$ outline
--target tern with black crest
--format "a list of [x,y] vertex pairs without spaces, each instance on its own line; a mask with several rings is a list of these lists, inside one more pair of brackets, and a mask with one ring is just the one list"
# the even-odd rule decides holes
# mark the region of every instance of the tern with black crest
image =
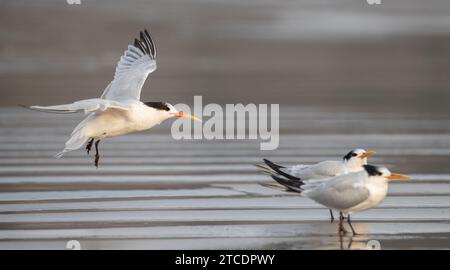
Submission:
[[169,118],[176,117],[188,118],[194,120],[201,120],[194,116],[183,113],[167,102],[140,102],[140,96],[142,87],[148,75],[157,69],[156,58],[157,50],[154,42],[147,30],[140,32],[140,39],[135,39],[134,44],[129,46],[120,59],[116,67],[114,78],[104,91],[100,98],[82,100],[69,104],[50,106],[33,106],[29,108],[40,111],[55,113],[71,113],[84,112],[87,116],[73,131],[63,150],[54,156],[60,158],[66,153],[80,148],[86,145],[86,150],[88,154],[94,144],[96,151],[94,166],[98,167],[99,159],[99,143],[102,139],[145,130],[149,129]]
[[[318,180],[323,179],[328,179],[332,177],[349,173],[361,171],[365,168],[362,166],[367,164],[367,159],[377,153],[373,151],[367,151],[363,149],[354,149],[349,152],[340,160],[329,160],[310,165],[301,164],[287,167],[276,164],[270,160],[264,159],[264,162],[267,167],[260,165],[256,165],[262,172],[270,176],[275,175],[275,176],[279,175],[288,179],[295,180],[303,179],[304,180],[314,179]],[[262,184],[265,186],[289,192],[297,192],[297,191],[285,186],[278,184]],[[333,222],[334,218],[332,210],[330,208],[330,214],[331,222]]]
[[344,215],[347,215],[347,221],[354,235],[356,235],[356,232],[352,225],[350,215],[353,213],[362,211],[378,206],[385,198],[388,191],[388,181],[397,179],[402,180],[409,179],[409,176],[389,172],[387,168],[370,165],[363,165],[363,171],[350,173],[322,180],[312,180],[292,179],[286,178],[281,175],[272,175],[272,178],[280,184],[300,193],[301,196],[306,197],[330,209],[336,210],[340,212],[339,227],[339,233],[345,234],[346,231],[343,225]]

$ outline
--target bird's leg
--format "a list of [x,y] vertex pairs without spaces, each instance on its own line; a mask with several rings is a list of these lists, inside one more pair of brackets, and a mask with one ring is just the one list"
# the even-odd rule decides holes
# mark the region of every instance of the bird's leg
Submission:
[[347,232],[344,227],[343,223],[344,219],[343,213],[340,210],[339,215],[339,233],[346,234]]
[[331,209],[329,209],[330,215],[330,223],[333,223],[335,218],[334,217],[333,213]]
[[98,169],[99,158],[100,159],[99,151],[98,147],[100,140],[97,140],[95,143],[95,148],[96,152],[95,157],[95,165]]
[[351,222],[350,214],[348,214],[347,219],[349,225],[352,231],[353,235],[353,236],[357,235],[357,234],[352,225]]
[[350,239],[349,243],[347,247],[347,249],[351,249],[353,242],[353,237],[350,237]]
[[88,156],[90,152],[94,141],[93,137],[86,145],[86,149]]

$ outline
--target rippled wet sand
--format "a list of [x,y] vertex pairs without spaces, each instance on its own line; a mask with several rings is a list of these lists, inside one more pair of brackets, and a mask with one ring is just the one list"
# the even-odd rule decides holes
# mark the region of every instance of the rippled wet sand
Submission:
[[[84,248],[100,249],[129,248],[164,249],[194,248],[221,249],[249,248],[264,249],[295,249],[299,248],[326,249],[340,248],[340,240],[336,234],[336,224],[330,224],[327,210],[306,199],[262,187],[258,183],[271,180],[257,173],[252,165],[265,157],[287,164],[298,162],[310,163],[325,159],[337,159],[349,149],[356,146],[377,150],[378,154],[371,161],[411,175],[412,181],[391,184],[388,198],[379,208],[354,215],[355,228],[362,235],[342,238],[343,247],[356,249],[365,248],[368,240],[379,240],[383,248],[447,248],[450,235],[450,171],[448,167],[450,138],[446,133],[431,134],[385,134],[373,134],[377,126],[378,116],[368,115],[353,119],[341,118],[341,132],[322,131],[306,135],[292,130],[292,126],[302,127],[316,119],[330,122],[340,116],[317,112],[302,113],[293,108],[281,109],[281,148],[272,152],[259,151],[259,141],[217,141],[195,140],[175,141],[170,137],[168,123],[152,131],[104,141],[100,169],[94,169],[92,158],[81,151],[73,152],[61,159],[53,159],[52,155],[59,150],[79,116],[56,115],[35,113],[25,109],[1,109],[0,149],[0,248],[50,248],[63,249],[68,238],[79,240]],[[344,131],[352,125],[372,121],[360,134],[347,135]],[[426,121],[414,120],[417,128],[434,128]],[[450,120],[441,119],[436,128],[443,122],[450,125]]]

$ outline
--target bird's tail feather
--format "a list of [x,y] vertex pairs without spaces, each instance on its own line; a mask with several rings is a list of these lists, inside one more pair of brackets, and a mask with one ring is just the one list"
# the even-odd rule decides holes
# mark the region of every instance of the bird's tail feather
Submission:
[[67,152],[79,149],[80,148],[89,140],[89,137],[84,135],[82,129],[80,129],[73,133],[69,139],[65,144],[65,148],[60,152],[55,155],[55,158],[60,158]]
[[59,158],[63,157],[64,153],[68,152],[69,150],[64,149],[64,150],[54,155],[54,157],[59,159]]

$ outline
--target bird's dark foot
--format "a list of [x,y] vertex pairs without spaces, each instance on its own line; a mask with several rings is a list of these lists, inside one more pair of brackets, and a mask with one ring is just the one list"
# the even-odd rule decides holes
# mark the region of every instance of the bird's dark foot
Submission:
[[331,209],[329,209],[330,215],[330,223],[333,223],[335,219],[333,213]]
[[353,234],[353,236],[354,236],[358,235],[355,230],[353,226],[352,225],[350,217],[350,215],[348,215],[347,220]]
[[360,235],[354,230],[353,226],[350,226],[353,236],[355,236]]
[[86,148],[85,148],[88,155],[89,155],[90,152],[94,141],[94,139],[92,139],[86,144]]
[[98,168],[100,156],[97,154],[95,156],[95,167]]
[[338,228],[340,229],[338,229],[340,236],[341,234],[343,235],[347,234],[347,230],[344,227],[343,220],[344,222],[344,216],[342,212],[340,210],[339,215],[339,224]]
[[98,147],[100,140],[97,140],[95,143],[95,148],[96,152],[95,157],[95,167],[98,168],[100,156]]
[[353,241],[353,237],[351,237],[349,243],[347,247],[347,249],[351,249],[352,247]]
[[345,235],[349,232],[343,227],[340,227],[339,229],[339,233],[343,235]]

